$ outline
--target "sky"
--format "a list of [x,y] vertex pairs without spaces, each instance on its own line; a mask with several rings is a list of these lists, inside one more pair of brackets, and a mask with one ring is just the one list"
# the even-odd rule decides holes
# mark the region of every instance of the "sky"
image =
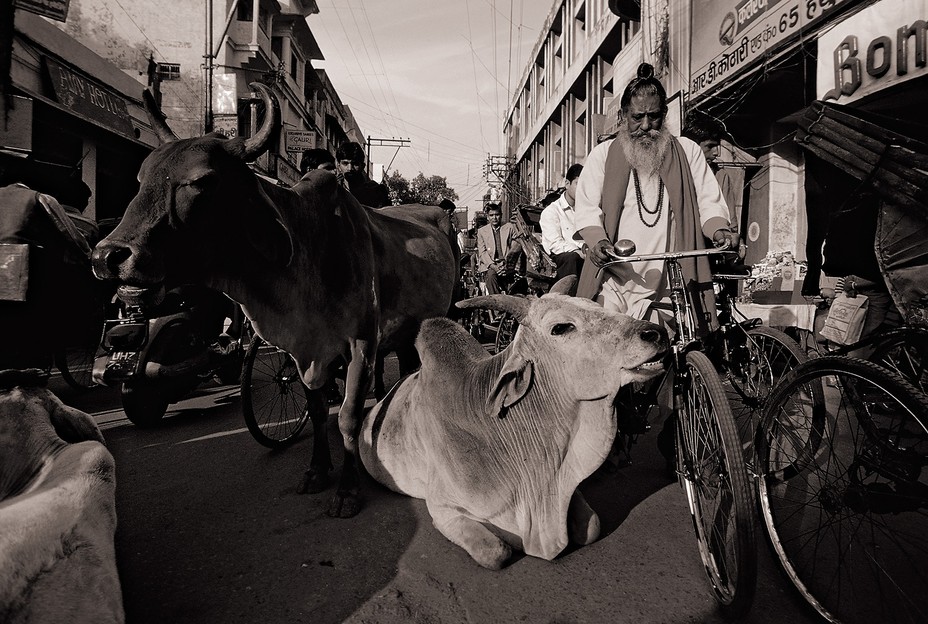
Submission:
[[410,180],[419,174],[443,176],[459,196],[456,205],[475,207],[488,188],[483,171],[488,156],[504,155],[501,127],[547,16],[556,0],[318,0],[319,13],[308,17],[308,23],[326,60],[314,62],[314,66],[325,70],[344,104],[348,105],[364,135],[381,139],[409,139],[409,147],[371,147],[371,160],[388,166]]

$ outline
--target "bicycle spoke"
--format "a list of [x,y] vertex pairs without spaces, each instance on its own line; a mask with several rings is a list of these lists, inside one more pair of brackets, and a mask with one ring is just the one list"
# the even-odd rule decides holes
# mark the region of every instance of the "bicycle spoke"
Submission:
[[786,479],[765,478],[761,484],[762,508],[765,522],[779,559],[801,592],[823,615],[852,624],[858,622],[925,622],[928,604],[924,589],[928,584],[928,485],[928,429],[923,418],[928,412],[928,400],[901,379],[870,363],[831,356],[800,366],[775,393],[764,420],[768,429],[763,439],[764,466],[781,461],[800,443],[780,425],[801,407],[811,384],[821,383],[825,423],[815,461],[795,462],[796,471]]

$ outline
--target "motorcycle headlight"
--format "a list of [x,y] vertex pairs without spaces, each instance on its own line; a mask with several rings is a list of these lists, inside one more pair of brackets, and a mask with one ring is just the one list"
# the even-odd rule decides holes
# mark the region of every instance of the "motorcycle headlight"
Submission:
[[147,322],[118,322],[106,328],[103,339],[103,348],[108,351],[139,351],[145,344],[147,340]]

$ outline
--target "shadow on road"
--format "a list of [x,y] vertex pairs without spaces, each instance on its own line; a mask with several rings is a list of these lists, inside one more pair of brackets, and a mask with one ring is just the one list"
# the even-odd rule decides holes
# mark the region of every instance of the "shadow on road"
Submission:
[[[376,486],[365,489],[365,507],[355,519],[331,519],[325,513],[325,506],[334,489],[315,495],[297,495],[297,487],[310,458],[313,437],[309,427],[297,443],[283,451],[271,452],[254,441],[244,428],[237,396],[214,409],[185,409],[168,415],[159,427],[142,431],[127,423],[103,431],[117,462],[117,558],[121,575],[127,620],[134,624],[200,622],[341,622],[394,578],[398,560],[407,547],[417,527],[410,501]],[[334,417],[330,417],[329,436],[335,462],[339,464],[341,443]]]

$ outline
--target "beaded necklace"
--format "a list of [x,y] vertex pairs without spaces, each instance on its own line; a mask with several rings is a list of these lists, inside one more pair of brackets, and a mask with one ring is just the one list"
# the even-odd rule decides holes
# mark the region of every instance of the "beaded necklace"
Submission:
[[[649,209],[644,203],[637,169],[632,169],[633,174],[638,211],[639,216],[644,225],[649,228],[655,227],[660,219],[663,205],[664,187],[663,180],[659,177],[659,181],[657,205],[654,210]],[[644,216],[645,212],[649,215],[654,215],[654,221],[649,223]]]

